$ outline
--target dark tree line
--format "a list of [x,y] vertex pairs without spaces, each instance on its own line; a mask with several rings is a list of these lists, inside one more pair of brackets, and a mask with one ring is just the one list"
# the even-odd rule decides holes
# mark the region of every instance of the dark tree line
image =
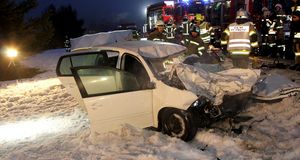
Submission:
[[24,52],[34,52],[50,48],[55,48],[62,47],[66,36],[72,38],[80,36],[84,33],[85,29],[83,27],[84,21],[77,18],[77,12],[70,6],[62,6],[57,9],[54,5],[50,5],[40,16],[33,18],[26,18],[27,13],[38,6],[37,0],[23,0],[18,3],[13,0],[0,0],[0,48],[6,45],[13,45],[17,46]]
[[51,44],[52,47],[63,47],[63,42],[65,41],[66,37],[71,38],[73,38],[81,36],[85,31],[83,27],[84,23],[84,21],[77,18],[77,13],[70,5],[68,6],[62,6],[59,8],[55,8],[55,6],[54,5],[50,5],[46,11],[46,13],[50,13],[50,20],[52,24],[54,27],[54,35],[50,44]]

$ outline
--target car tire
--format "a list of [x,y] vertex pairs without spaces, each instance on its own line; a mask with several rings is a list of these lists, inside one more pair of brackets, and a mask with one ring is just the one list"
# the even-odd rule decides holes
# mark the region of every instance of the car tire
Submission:
[[158,128],[161,132],[170,136],[179,138],[185,141],[189,141],[193,139],[195,136],[197,132],[197,127],[194,125],[193,120],[191,114],[187,111],[175,108],[167,107],[168,108],[164,108],[159,112],[159,116],[158,119],[159,123]]

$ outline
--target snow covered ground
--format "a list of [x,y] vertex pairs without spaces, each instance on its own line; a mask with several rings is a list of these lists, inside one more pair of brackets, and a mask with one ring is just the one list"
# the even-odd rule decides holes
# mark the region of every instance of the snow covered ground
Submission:
[[[117,131],[91,136],[87,116],[82,108],[60,83],[55,74],[55,67],[59,56],[64,54],[64,50],[59,49],[46,51],[21,62],[27,66],[39,68],[48,71],[32,78],[15,81],[0,82],[0,159],[35,159],[46,160],[63,159],[67,160],[72,159],[110,160],[121,159],[129,160],[133,159],[144,160],[197,160],[223,159],[227,160],[236,159],[284,159],[295,160],[300,159],[300,96],[291,97],[278,102],[268,103],[250,101],[241,116],[252,116],[251,120],[235,124],[232,119],[227,119],[212,126],[212,128],[199,130],[195,139],[187,143],[175,138],[172,138],[157,132],[142,130],[125,124]],[[300,73],[286,70],[271,70],[275,72],[293,79],[299,83]],[[231,132],[232,128],[241,128],[242,134]]]

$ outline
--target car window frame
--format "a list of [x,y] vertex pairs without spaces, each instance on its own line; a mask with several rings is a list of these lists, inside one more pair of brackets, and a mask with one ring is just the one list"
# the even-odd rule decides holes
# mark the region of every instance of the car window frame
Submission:
[[145,60],[142,58],[144,57],[139,58],[139,57],[132,54],[128,52],[123,52],[122,56],[121,54],[120,62],[121,60],[120,65],[120,69],[124,70],[125,64],[123,63],[127,63],[125,61],[125,56],[129,55],[130,56],[136,59],[143,67],[147,74],[147,78],[148,78],[150,83],[153,82],[153,77],[152,79],[153,75],[151,68],[149,73],[149,70],[147,68],[148,63],[143,63],[141,59]]
[[[114,52],[118,53],[118,57],[121,55],[121,52],[117,50],[105,49],[101,49],[103,50],[88,52],[76,53],[72,54],[64,55],[59,58],[56,68],[56,72],[57,76],[62,77],[68,77],[73,76],[73,74],[71,70],[71,72],[72,74],[61,74],[60,69],[61,63],[63,60],[63,59],[68,57],[71,65],[70,69],[73,68],[74,68],[73,63],[71,59],[71,57],[78,56],[93,54],[99,54],[104,51],[107,52]],[[115,68],[117,68],[117,66],[118,60],[117,60]],[[96,66],[100,66],[102,65],[98,65]],[[110,58],[109,56],[108,58]],[[120,58],[118,58],[116,58],[118,59]]]

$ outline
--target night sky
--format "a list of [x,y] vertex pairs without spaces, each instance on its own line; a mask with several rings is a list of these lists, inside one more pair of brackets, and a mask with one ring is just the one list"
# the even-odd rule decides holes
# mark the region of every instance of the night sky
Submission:
[[145,15],[145,9],[147,5],[152,4],[156,2],[160,2],[163,0],[38,0],[39,4],[39,7],[33,11],[32,11],[31,15],[37,15],[41,13],[45,8],[51,4],[53,4],[57,7],[70,4],[73,8],[77,10],[78,16],[79,18],[84,20],[86,26],[93,24],[97,24],[102,23],[99,21],[107,20],[112,22],[110,23],[115,23],[126,20],[133,22],[140,26],[146,21]]

